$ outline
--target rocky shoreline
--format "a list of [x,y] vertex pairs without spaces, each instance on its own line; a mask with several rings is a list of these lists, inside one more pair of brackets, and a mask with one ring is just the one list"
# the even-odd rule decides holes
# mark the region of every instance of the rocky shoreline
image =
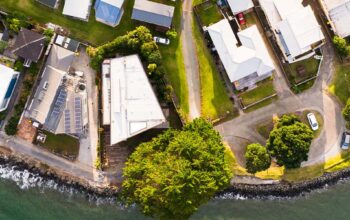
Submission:
[[[225,197],[226,195],[237,196],[242,196],[245,198],[258,198],[262,199],[272,197],[287,198],[300,196],[309,193],[314,190],[321,189],[326,186],[333,185],[342,180],[350,177],[350,168],[331,173],[327,173],[320,177],[311,180],[295,183],[291,183],[283,181],[277,183],[267,184],[256,184],[234,183],[225,190],[217,194],[218,197]],[[0,166],[5,165],[14,169],[22,171],[26,170],[34,175],[38,175],[46,180],[52,180],[59,185],[64,187],[73,188],[87,195],[93,195],[102,198],[117,198],[119,190],[114,187],[101,187],[93,186],[88,182],[78,177],[72,176],[66,173],[63,173],[51,168],[47,165],[22,155],[13,154],[10,150],[0,147]]]
[[270,197],[287,198],[295,197],[304,195],[318,189],[321,189],[327,186],[333,185],[339,182],[339,181],[350,177],[350,168],[348,168],[343,170],[330,173],[326,173],[320,177],[310,180],[294,183],[283,181],[278,183],[270,184],[248,184],[236,183],[231,186],[222,192],[218,193],[218,197],[224,196],[228,194],[233,195],[237,195],[242,196],[245,198],[261,198],[261,199]]
[[34,175],[37,175],[44,179],[48,181],[51,180],[55,182],[59,186],[67,188],[72,188],[79,191],[86,195],[94,197],[95,196],[101,198],[117,198],[118,190],[114,187],[102,187],[92,186],[89,182],[77,177],[59,171],[49,167],[49,166],[31,158],[21,155],[15,154],[10,150],[6,148],[0,147],[0,165],[10,167],[15,170],[21,171],[25,171],[25,170]]

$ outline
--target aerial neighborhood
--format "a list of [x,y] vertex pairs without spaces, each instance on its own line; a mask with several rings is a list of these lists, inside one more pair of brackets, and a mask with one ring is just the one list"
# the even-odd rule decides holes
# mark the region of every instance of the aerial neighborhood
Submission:
[[350,0],[193,0],[29,0],[25,1],[28,7],[12,0],[0,2],[0,145],[38,160],[48,165],[99,187],[111,187],[125,196],[127,205],[136,203],[144,214],[157,218],[188,218],[217,193],[236,183],[245,183],[245,177],[259,182],[272,181],[292,183],[314,178],[340,167],[346,167],[350,158],[350,77]]

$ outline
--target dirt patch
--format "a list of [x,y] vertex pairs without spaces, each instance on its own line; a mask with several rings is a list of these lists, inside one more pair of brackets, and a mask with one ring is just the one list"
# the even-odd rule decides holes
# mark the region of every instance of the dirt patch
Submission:
[[18,128],[17,136],[31,143],[34,141],[37,131],[37,130],[32,124],[31,120],[30,120],[27,118],[23,118],[23,119],[19,125]]

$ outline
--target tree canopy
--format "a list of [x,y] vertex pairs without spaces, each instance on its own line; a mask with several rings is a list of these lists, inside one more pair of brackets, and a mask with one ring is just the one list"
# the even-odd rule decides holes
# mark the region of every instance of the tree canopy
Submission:
[[137,203],[140,207],[144,214],[163,219],[182,219],[189,218],[197,209],[200,205],[206,203],[219,190],[221,190],[227,186],[232,175],[225,157],[224,152],[225,148],[221,140],[219,133],[214,130],[212,125],[203,119],[197,119],[186,125],[182,131],[175,130],[171,129],[160,135],[149,142],[140,144],[129,158],[123,171],[124,180],[123,185],[123,195],[128,204]]
[[348,46],[346,40],[343,38],[338,36],[334,36],[333,38],[333,42],[335,46],[337,51],[341,57],[347,57],[349,55],[350,51],[350,46]]
[[265,170],[269,168],[271,163],[271,159],[269,154],[266,148],[259,144],[255,143],[247,146],[246,152],[245,154],[246,164],[246,168],[248,172],[253,174],[257,172]]
[[313,137],[313,133],[309,127],[305,124],[301,122],[294,116],[288,115],[284,115],[279,121],[275,127],[270,134],[269,138],[266,146],[271,155],[276,158],[279,165],[283,165],[287,168],[296,168],[301,166],[301,162],[308,160],[308,154]]
[[346,126],[349,130],[350,126],[350,97],[347,101],[346,106],[343,108],[342,113],[344,120],[345,118],[346,124]]

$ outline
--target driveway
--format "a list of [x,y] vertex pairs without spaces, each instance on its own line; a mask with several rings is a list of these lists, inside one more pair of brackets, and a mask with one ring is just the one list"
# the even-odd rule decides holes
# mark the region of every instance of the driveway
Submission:
[[88,166],[93,167],[95,161],[97,157],[98,132],[98,106],[97,87],[95,84],[95,78],[96,72],[89,67],[89,62],[90,60],[83,47],[82,46],[79,52],[79,56],[75,59],[72,65],[75,70],[84,72],[84,77],[86,81],[88,98],[88,114],[89,120],[87,138],[80,138],[80,145],[79,154],[77,160],[79,162],[87,165]]
[[190,114],[189,116],[191,120],[201,116],[201,98],[200,89],[199,68],[198,59],[195,46],[196,45],[193,36],[192,28],[193,20],[192,4],[192,0],[185,0],[183,6],[183,11],[181,23],[182,30],[181,32],[182,52],[183,52],[185,68],[186,72],[187,83],[189,94],[189,106]]
[[291,94],[293,93],[283,92],[283,97],[271,104],[265,107],[249,113],[244,114],[239,117],[216,126],[216,129],[220,132],[224,139],[230,146],[237,157],[237,161],[244,166],[244,154],[247,143],[258,142],[264,145],[266,140],[257,132],[256,126],[263,122],[272,118],[274,114],[282,114],[305,110],[315,110],[320,112],[324,118],[324,125],[323,130],[318,138],[313,141],[309,154],[309,159],[301,165],[303,166],[310,165],[317,163],[323,162],[327,159],[340,153],[339,143],[345,123],[341,114],[341,108],[337,101],[330,95],[326,91],[332,79],[333,73],[335,72],[334,63],[334,52],[329,41],[322,49],[324,58],[320,68],[320,74],[312,88],[299,95]]

